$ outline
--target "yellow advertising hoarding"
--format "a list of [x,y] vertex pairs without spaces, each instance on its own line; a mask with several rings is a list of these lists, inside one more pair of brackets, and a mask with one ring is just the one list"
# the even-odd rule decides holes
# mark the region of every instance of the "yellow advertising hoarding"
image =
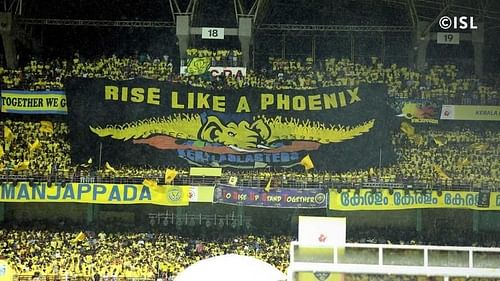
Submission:
[[110,184],[88,183],[69,183],[64,186],[58,185],[54,185],[50,187],[45,183],[41,183],[31,186],[26,182],[22,182],[14,186],[10,184],[1,185],[0,198],[0,202],[48,202],[83,203],[106,204],[152,204],[168,206],[187,206],[189,203],[189,196],[190,186],[160,185],[154,189],[147,186],[135,184]]
[[1,112],[6,113],[31,114],[67,114],[67,105],[65,91],[29,91],[7,90],[3,90],[1,93]]
[[441,119],[448,120],[466,120],[489,121],[500,121],[500,106],[474,105],[443,105],[441,112]]

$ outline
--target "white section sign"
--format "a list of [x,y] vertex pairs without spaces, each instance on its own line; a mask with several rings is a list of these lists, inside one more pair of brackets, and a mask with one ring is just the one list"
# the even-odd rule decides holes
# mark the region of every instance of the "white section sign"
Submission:
[[[220,73],[224,73],[226,77],[227,76],[232,76],[239,75],[246,76],[246,67],[210,67],[208,71],[211,75],[212,76],[218,76],[222,74]],[[182,66],[181,68],[180,66],[180,74],[184,75],[188,74],[187,72],[187,68],[186,66]]]
[[452,120],[455,119],[455,106],[453,105],[442,105],[442,107],[440,119],[448,120]]
[[189,193],[189,202],[198,202],[198,188],[194,186],[190,186]]
[[321,217],[303,216],[299,216],[299,222],[298,237],[299,243],[310,244],[339,245],[345,244],[346,238],[346,218],[334,217]]
[[202,39],[217,39],[221,40],[224,39],[224,28],[205,27],[202,27]]
[[437,35],[437,44],[459,44],[460,40],[460,33],[452,33],[438,32]]

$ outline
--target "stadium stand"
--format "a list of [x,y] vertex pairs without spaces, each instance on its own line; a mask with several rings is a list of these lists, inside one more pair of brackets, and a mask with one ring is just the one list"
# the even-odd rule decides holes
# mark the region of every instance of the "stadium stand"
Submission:
[[[80,59],[78,55],[70,60],[57,60],[45,63],[33,60],[22,70],[4,70],[3,77],[4,85],[9,88],[38,90],[43,89],[64,89],[62,81],[69,76],[80,77],[106,78],[117,80],[141,77],[162,81],[167,80],[211,88],[251,86],[281,89],[294,88],[311,88],[338,85],[355,85],[361,82],[381,82],[389,84],[389,94],[393,97],[408,99],[417,98],[436,100],[442,102],[455,102],[467,104],[498,104],[497,93],[490,87],[483,86],[474,79],[454,79],[458,74],[456,67],[447,65],[432,67],[428,74],[411,71],[407,68],[394,65],[384,68],[375,58],[372,66],[354,64],[345,59],[325,59],[324,71],[314,70],[310,62],[291,61],[270,59],[269,71],[249,74],[245,77],[204,78],[200,76],[176,76],[172,71],[172,63],[158,58],[141,61],[137,58],[102,58],[96,61]],[[410,139],[401,132],[394,135],[392,142],[397,146],[398,164],[384,168],[380,171],[374,166],[376,173],[385,182],[405,179],[425,183],[437,182],[441,180],[433,168],[434,164],[440,166],[450,179],[444,186],[453,184],[474,187],[488,186],[492,187],[498,184],[498,160],[495,156],[498,149],[494,142],[498,139],[498,131],[483,131],[471,129],[441,130],[424,128],[417,139]],[[63,177],[78,177],[76,170],[77,163],[71,163],[69,156],[70,147],[67,141],[68,126],[63,121],[55,126],[54,134],[39,133],[39,122],[14,122],[7,120],[2,125],[10,126],[16,137],[12,145],[6,152],[3,165],[8,169],[12,169],[17,164],[28,159],[26,147],[37,139],[43,144],[42,149],[35,151],[30,162],[32,171],[36,171],[36,175],[48,175],[47,171],[57,162],[58,169],[65,172]],[[277,170],[272,175],[299,186],[305,186],[309,183],[317,183],[342,182],[347,183],[368,181],[370,171],[360,171],[335,174],[324,172],[317,174],[303,174]],[[160,178],[164,167],[159,167],[155,170],[133,167],[117,167],[119,171],[117,177],[142,177],[149,176]],[[257,181],[258,185],[265,183],[264,179],[268,172],[261,174],[239,175],[242,179],[250,177],[247,181]],[[445,145],[436,145],[435,138],[444,139]],[[483,163],[493,163],[491,169],[484,167]],[[415,171],[414,166],[422,167]],[[469,156],[473,152],[474,156]]]
[[[23,69],[0,69],[4,88],[33,90],[64,89],[63,80],[68,77],[101,78],[107,78],[115,80],[123,80],[137,78],[147,78],[162,81],[181,82],[196,86],[207,87],[228,87],[232,88],[253,87],[273,89],[303,89],[332,86],[351,85],[357,85],[362,82],[386,83],[389,87],[389,96],[405,98],[430,99],[437,102],[459,104],[482,104],[495,105],[499,103],[496,85],[486,84],[471,76],[461,75],[456,65],[435,65],[424,72],[417,71],[395,65],[385,66],[374,57],[372,66],[354,63],[347,59],[330,58],[313,65],[312,62],[269,58],[269,65],[263,66],[262,71],[250,71],[248,75],[243,77],[202,77],[185,75],[181,76],[173,74],[173,65],[171,61],[160,58],[117,57],[101,58],[97,60],[85,59],[76,54],[73,58],[51,60],[44,62],[33,58]],[[209,50],[200,50],[202,54]],[[194,49],[189,51],[198,54]],[[233,51],[221,50],[225,53]]]
[[[8,68],[3,61],[0,67],[1,91],[23,92],[66,91],[74,77],[125,83],[137,79],[187,88],[196,87],[211,93],[259,90],[280,93],[297,90],[312,91],[328,87],[352,88],[364,85],[387,85],[387,113],[398,125],[388,124],[391,138],[385,138],[394,156],[385,166],[381,146],[379,165],[347,170],[309,168],[301,162],[291,166],[241,169],[224,168],[221,176],[190,176],[191,161],[180,165],[133,165],[126,163],[109,164],[106,159],[91,159],[81,163],[72,158],[71,122],[68,116],[2,113],[0,120],[0,181],[0,261],[6,260],[15,273],[14,281],[99,281],[146,280],[169,281],[192,264],[207,258],[227,254],[253,255],[286,273],[290,262],[289,252],[291,241],[297,240],[297,220],[300,215],[341,216],[360,221],[348,225],[346,243],[417,245],[446,245],[472,247],[499,247],[498,209],[489,209],[490,201],[500,206],[500,154],[498,122],[440,121],[441,105],[463,106],[500,106],[499,83],[495,73],[480,75],[463,69],[458,59],[427,64],[425,68],[390,62],[374,52],[368,52],[365,58],[356,57],[351,34],[351,57],[330,50],[320,57],[285,55],[285,36],[277,40],[283,42],[282,56],[266,53],[264,62],[249,64],[242,48],[221,44],[204,47],[189,46],[185,53],[169,55],[123,52],[110,55],[86,56],[75,48],[71,56],[30,54],[18,67]],[[120,204],[96,201],[97,193],[92,194],[96,204],[41,200],[50,193],[56,191],[74,199],[76,195],[64,192],[67,183],[109,186],[132,184],[149,187],[150,182],[189,189],[188,205]],[[289,188],[300,194],[313,190],[323,207],[315,208],[275,205],[270,208],[254,208],[271,205],[219,204],[221,187],[258,190],[258,196]],[[440,277],[420,276],[345,274],[342,281],[449,281]],[[245,148],[214,142],[204,147],[209,141],[200,137],[200,129],[195,139],[172,139],[173,147],[179,147],[187,143],[193,147],[208,149],[232,148],[231,152],[246,153]],[[392,196],[395,189],[402,202],[392,214],[386,201],[367,203],[381,198],[383,190]],[[429,111],[426,122],[411,122],[419,118],[406,106],[410,103],[423,103]],[[212,187],[209,201],[191,201],[191,187]],[[235,124],[232,118],[217,120],[224,126],[243,126],[262,138],[261,129],[245,121]],[[207,63],[202,73],[190,74],[178,70],[199,59]],[[208,67],[245,68],[247,74],[207,71]],[[40,196],[40,201],[28,207],[29,196],[18,191]],[[335,198],[346,203],[345,209],[330,207]],[[449,278],[454,281],[483,281],[487,278]],[[171,182],[167,182],[166,169],[176,172]],[[181,195],[169,193],[165,200],[179,199]],[[184,44],[179,40],[167,43],[176,48]],[[375,207],[351,213],[355,207]],[[430,207],[419,201],[436,200]],[[207,116],[202,112],[199,119],[206,123]],[[29,182],[17,190],[18,182]],[[49,183],[38,190],[37,183]],[[2,21],[0,33],[6,35]],[[284,147],[288,140],[278,139]],[[83,195],[79,185],[77,198]],[[450,191],[445,200],[442,191]],[[278,21],[280,13],[273,11]],[[234,219],[235,211],[240,221]]]

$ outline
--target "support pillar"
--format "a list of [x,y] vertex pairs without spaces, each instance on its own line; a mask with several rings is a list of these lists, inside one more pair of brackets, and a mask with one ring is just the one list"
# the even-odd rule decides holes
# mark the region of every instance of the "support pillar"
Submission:
[[186,216],[185,208],[183,207],[176,207],[175,210],[176,222],[181,221],[184,225],[185,219],[185,214]]
[[89,204],[87,205],[86,216],[86,224],[89,225],[94,221],[94,204]]
[[416,229],[417,233],[421,233],[422,231],[422,209],[416,209]]
[[240,221],[240,217],[241,219],[241,223],[243,223],[239,226],[241,226],[245,225],[246,221],[245,220],[245,208],[242,206],[238,206],[237,211],[237,219],[238,217],[237,221],[239,225]]
[[473,219],[472,217],[473,231],[474,233],[478,233],[479,232],[480,218],[480,212],[476,210],[473,210],[472,213]]
[[5,220],[5,203],[0,203],[0,223],[3,223]]
[[243,62],[244,67],[249,67],[250,65],[250,46],[252,45],[253,29],[253,17],[239,17],[238,35],[241,47]]
[[187,48],[189,47],[190,39],[190,16],[188,15],[177,15],[176,18],[176,35],[178,40],[178,44],[181,61],[186,59],[187,55],[186,54]]
[[422,35],[426,29],[429,24],[429,22],[425,21],[420,21],[417,23],[417,27],[416,34],[414,34],[415,39],[414,43],[414,47],[416,50],[416,67],[418,71],[422,71],[425,69],[426,63],[427,48],[430,40],[430,34],[428,31],[423,37]]
[[483,70],[484,58],[483,54],[484,44],[484,22],[483,24],[482,22],[477,24],[478,29],[473,29],[471,32],[471,37],[474,50],[474,72],[478,79],[483,77]]
[[92,222],[95,224],[99,224],[100,220],[99,213],[100,205],[98,204],[91,204],[92,206]]
[[8,13],[2,12],[0,15],[0,33],[2,37],[2,40],[4,51],[7,67],[13,69],[17,67],[17,52],[15,44],[15,38],[13,30],[14,30],[14,19],[12,13]]

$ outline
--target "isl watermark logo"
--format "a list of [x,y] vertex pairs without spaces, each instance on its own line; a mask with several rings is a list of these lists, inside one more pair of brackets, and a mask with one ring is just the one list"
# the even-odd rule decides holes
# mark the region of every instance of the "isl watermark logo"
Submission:
[[442,16],[439,20],[438,24],[442,29],[446,30],[450,29],[461,30],[468,30],[477,29],[478,27],[474,22],[474,17],[472,16]]

